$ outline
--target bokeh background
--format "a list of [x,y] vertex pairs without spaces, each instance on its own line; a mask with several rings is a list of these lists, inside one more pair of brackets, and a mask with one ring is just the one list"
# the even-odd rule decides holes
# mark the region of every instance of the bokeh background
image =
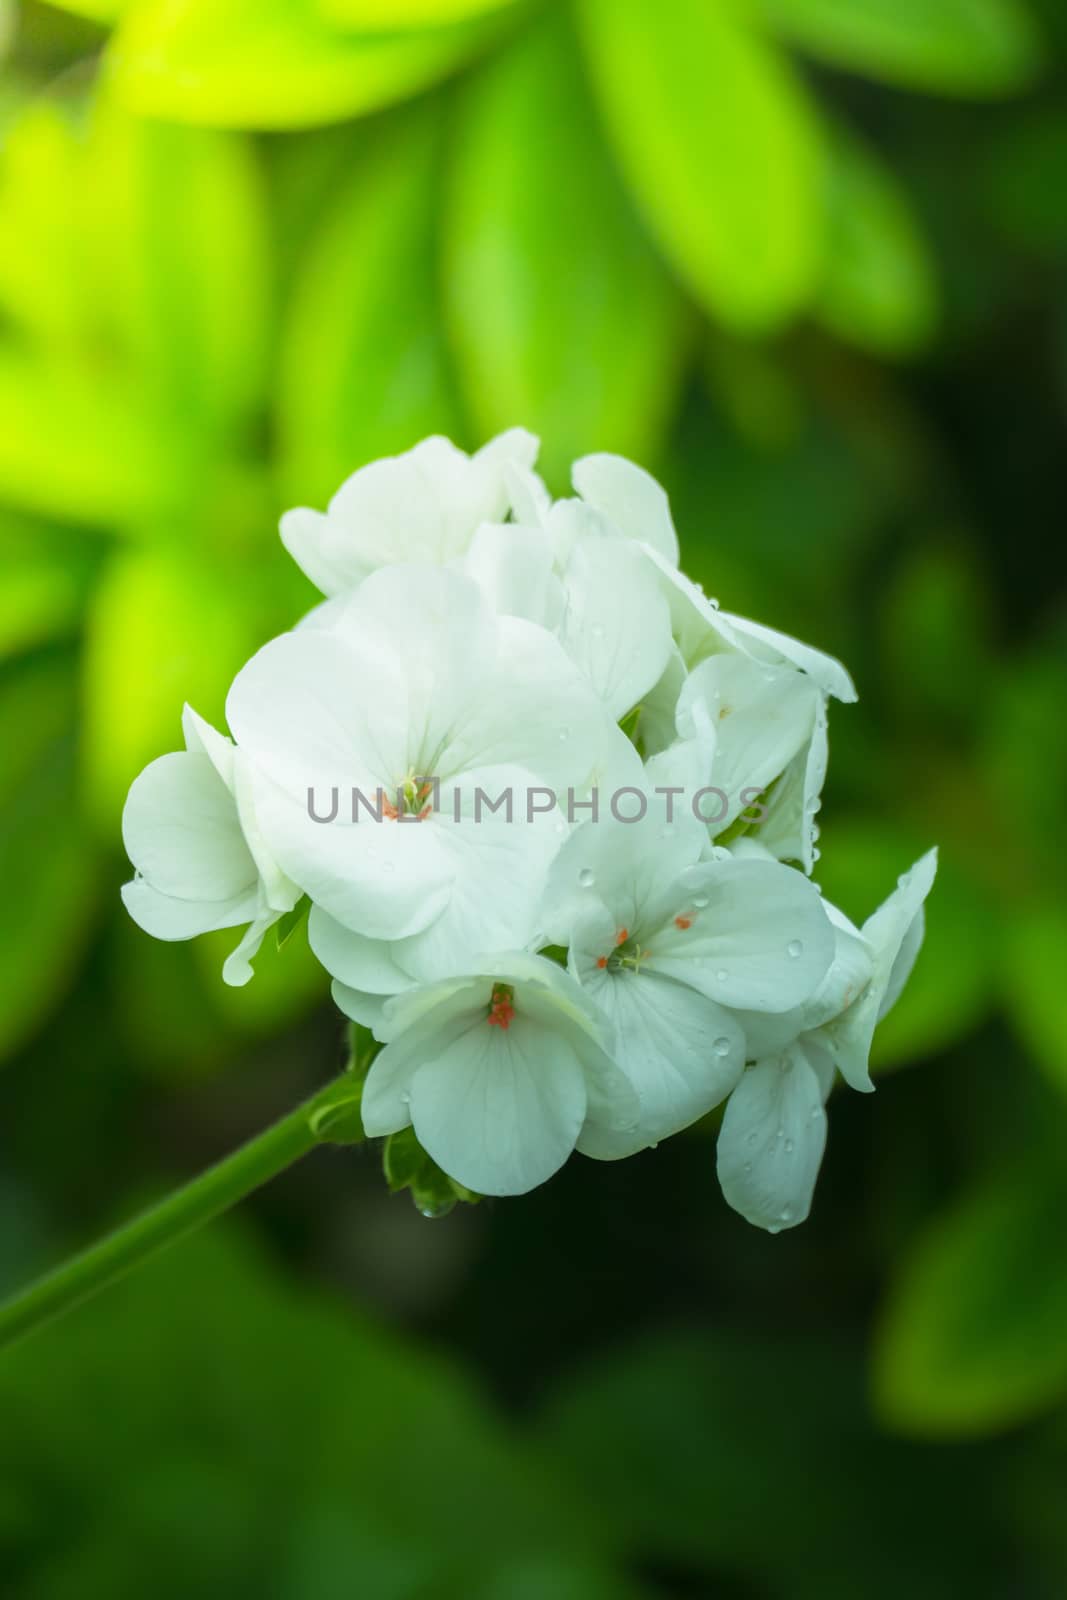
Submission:
[[385,1186],[376,1149],[319,1152],[225,1221],[0,1360],[0,1592],[17,1600],[350,1600],[654,1600],[658,1597],[1061,1597],[1067,1589],[1067,999],[1064,477],[1067,372],[1067,9],[1057,0],[85,0],[60,7],[0,1],[0,1289],[13,1286],[261,1127],[338,1068],[343,1035],[305,948],[266,949],[248,990],[222,987],[219,940],[162,947],[124,920],[119,816],[126,786],[145,761],[178,744],[182,699],[217,722],[233,670],[314,600],[275,534],[281,508],[323,501],[355,466],[441,430],[469,448],[516,422],[543,434],[545,472],[558,492],[574,455],[616,448],[657,471],[672,493],[687,568],[724,602],[839,653],[855,671],[862,704],[834,710],[820,882],[860,920],[931,842],[943,850],[925,952],[909,992],[879,1035],[877,1096],[835,1096],[825,1170],[808,1225],[772,1239],[745,1227],[716,1192],[713,1125],[617,1167],[576,1160],[542,1191],[429,1221]]

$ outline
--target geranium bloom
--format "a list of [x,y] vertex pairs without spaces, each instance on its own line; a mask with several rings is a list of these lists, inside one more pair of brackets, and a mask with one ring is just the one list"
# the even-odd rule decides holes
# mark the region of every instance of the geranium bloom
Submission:
[[739,1080],[748,1051],[738,1011],[783,1012],[809,1001],[825,977],[834,953],[833,933],[816,890],[801,875],[773,861],[735,859],[723,850],[704,860],[705,834],[691,816],[669,824],[648,818],[638,823],[586,823],[567,841],[550,872],[545,919],[549,935],[570,947],[570,969],[616,1028],[616,1058],[641,1095],[642,1115],[637,1129],[611,1139],[611,1152],[624,1155],[681,1130],[721,1102]]
[[604,1160],[623,1157],[685,1128],[725,1101],[717,1164],[727,1201],[752,1222],[776,1231],[806,1217],[825,1139],[824,1103],[836,1075],[865,1090],[873,1028],[902,988],[919,946],[935,858],[925,856],[860,931],[811,883],[831,700],[856,698],[842,664],[793,638],[721,610],[680,569],[678,540],[666,494],[644,470],[611,454],[576,462],[573,496],[553,502],[534,467],[538,441],[516,428],[470,457],[440,437],[354,473],[324,512],[292,511],[282,521],[283,542],[327,598],[291,632],[266,645],[237,676],[226,703],[232,742],[186,713],[187,752],[158,760],[132,785],[123,828],[137,874],[123,896],[140,925],[164,939],[249,923],[225,976],[243,982],[265,929],[306,895],[310,947],[333,978],[336,1005],[384,1044],[363,1085],[362,1117],[367,1134],[413,1133],[451,1181],[477,1193],[518,1194],[550,1177],[575,1149]]
[[537,956],[515,953],[497,958],[469,976],[450,980],[389,1002],[377,1032],[388,1043],[371,1068],[363,1092],[363,1120],[368,1134],[389,1134],[412,1124],[420,1143],[448,1174],[471,1190],[490,1195],[520,1194],[547,1180],[575,1149],[597,1155],[601,1139],[622,1136],[638,1122],[639,1100],[624,1073],[607,1052],[611,1031],[575,982],[555,964]]

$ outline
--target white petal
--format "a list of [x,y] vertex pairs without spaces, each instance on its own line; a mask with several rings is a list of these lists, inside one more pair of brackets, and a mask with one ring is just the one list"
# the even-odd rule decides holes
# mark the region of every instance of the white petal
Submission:
[[582,824],[566,841],[552,865],[546,883],[543,924],[552,941],[568,945],[576,922],[596,906],[604,906],[616,928],[634,934],[645,923],[647,907],[661,896],[664,882],[671,882],[700,857],[705,831],[685,812],[672,824],[667,825],[650,804],[645,819],[625,824],[605,817]]
[[354,588],[372,569],[372,564],[360,556],[351,531],[336,517],[304,507],[286,511],[280,520],[279,529],[283,546],[312,583],[326,596],[334,597]]
[[789,764],[766,800],[767,816],[758,826],[758,835],[762,843],[781,861],[799,861],[808,875],[812,872],[817,855],[815,844],[817,829],[815,819],[826,774],[828,759],[827,719],[825,701],[821,696],[816,705],[811,739],[806,749],[801,749]]
[[676,716],[678,700],[687,675],[685,662],[677,645],[672,645],[663,674],[643,700],[637,722],[635,735],[647,755],[653,755],[672,745],[677,737]]
[[248,983],[254,975],[251,963],[257,955],[266,934],[279,920],[280,913],[263,906],[247,929],[236,947],[225,960],[222,973],[224,982],[233,987],[241,987]]
[[575,489],[585,501],[606,516],[625,537],[650,545],[667,561],[677,567],[679,548],[666,493],[651,475],[624,457],[603,453],[587,456],[574,463],[572,478]]
[[753,797],[753,791],[767,789],[811,739],[821,692],[805,676],[792,670],[763,667],[741,655],[721,652],[705,660],[690,673],[679,698],[677,717],[679,734],[684,738],[697,736],[701,730],[695,714],[702,712],[715,728],[715,749],[711,782],[727,799],[709,795],[701,810],[710,818],[713,837],[729,827]]
[[589,536],[578,540],[564,574],[566,605],[561,636],[564,647],[594,688],[614,720],[618,720],[655,686],[665,670],[672,646],[669,611],[656,579],[642,553],[622,540]]
[[546,535],[539,529],[510,524],[483,524],[477,531],[465,558],[464,571],[476,582],[494,613],[519,617],[554,630],[558,625],[563,611],[563,594],[561,585],[553,570],[552,550]]
[[908,973],[917,953],[921,932],[915,929],[936,874],[937,850],[931,850],[900,878],[897,889],[865,923],[861,932],[871,951],[873,974],[864,992],[838,1019],[828,1023],[821,1032],[843,1076],[850,1086],[864,1091],[872,1088],[868,1064],[873,1032],[883,1011],[887,995],[897,995]]
[[179,752],[164,756],[151,763],[132,784],[123,815],[122,826],[125,849],[138,872],[163,894],[198,901],[228,901],[256,884],[258,873],[241,831],[235,800],[206,755]]
[[758,861],[727,859],[689,868],[664,893],[657,913],[663,924],[649,941],[648,960],[653,969],[691,985],[726,1007],[781,1013],[810,999],[829,970],[834,952],[834,935],[816,888],[799,873],[784,866]]
[[308,920],[308,938],[311,949],[326,970],[345,988],[386,996],[395,995],[412,986],[414,981],[411,975],[397,963],[396,952],[399,941],[368,938],[349,929],[328,914],[321,905],[312,905]]
[[794,1049],[783,1061],[765,1061],[746,1071],[727,1104],[718,1141],[717,1166],[719,1181],[728,1204],[752,1224],[775,1233],[806,1220],[826,1141],[826,1119],[817,1076],[800,1049]]
[[788,663],[802,670],[827,694],[845,703],[856,702],[857,695],[852,679],[843,665],[838,660],[779,631],[726,612],[725,619],[748,650],[759,660],[772,664]]
[[411,1116],[418,1140],[445,1172],[468,1188],[485,1195],[524,1194],[553,1175],[572,1153],[586,1117],[587,1095],[581,1066],[570,1044],[548,1028],[518,1016],[507,1029],[490,1026],[486,1018],[473,1022],[465,1034],[439,1049],[417,1070],[411,1085]]
[[136,878],[122,886],[121,893],[124,905],[136,924],[153,937],[166,941],[182,941],[222,928],[242,926],[256,916],[257,892],[254,886],[227,900],[200,901],[176,898],[162,893],[143,879]]
[[615,725],[598,698],[555,638],[544,629],[516,617],[498,618],[498,656],[482,673],[446,742],[437,771],[451,779],[472,769],[501,765],[521,766],[536,774],[537,781],[557,792],[586,783],[607,750]]
[[315,821],[309,814],[306,798],[296,799],[256,774],[252,778],[256,814],[263,837],[284,873],[330,915],[368,938],[400,938],[424,930],[444,911],[452,894],[454,866],[432,818],[424,822],[380,820],[360,807],[358,822],[352,823],[348,791],[339,791],[339,812],[335,821]]
[[776,1015],[754,1012],[740,1012],[738,1018],[745,1031],[748,1060],[759,1060],[782,1053],[801,1035],[815,1036],[812,1032],[839,1015],[862,993],[871,976],[872,964],[870,946],[848,918],[825,900],[823,906],[834,931],[834,954],[830,968],[810,999],[801,1005]]
[[225,785],[232,793],[234,786],[233,773],[235,750],[232,740],[220,733],[195,712],[191,705],[185,704],[182,713],[182,727],[188,753],[207,755]]
[[364,1027],[374,1030],[381,1025],[386,997],[379,993],[366,993],[347,986],[336,979],[331,987],[331,993],[334,1003],[344,1015]]

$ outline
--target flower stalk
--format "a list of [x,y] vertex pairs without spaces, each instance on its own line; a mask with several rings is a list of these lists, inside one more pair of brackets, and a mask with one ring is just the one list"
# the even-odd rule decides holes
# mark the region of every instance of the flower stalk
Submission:
[[360,1078],[349,1069],[325,1086],[322,1090],[193,1180],[0,1304],[0,1350],[84,1302],[174,1243],[215,1218],[292,1165],[318,1145],[355,1143],[362,1137],[359,1115]]

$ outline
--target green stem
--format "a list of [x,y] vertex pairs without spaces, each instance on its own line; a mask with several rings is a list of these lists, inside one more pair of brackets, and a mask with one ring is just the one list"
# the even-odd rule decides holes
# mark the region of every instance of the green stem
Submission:
[[0,1349],[98,1293],[172,1243],[216,1217],[304,1156],[318,1143],[353,1142],[357,1139],[359,1084],[346,1071],[316,1095],[188,1184],[0,1305]]

